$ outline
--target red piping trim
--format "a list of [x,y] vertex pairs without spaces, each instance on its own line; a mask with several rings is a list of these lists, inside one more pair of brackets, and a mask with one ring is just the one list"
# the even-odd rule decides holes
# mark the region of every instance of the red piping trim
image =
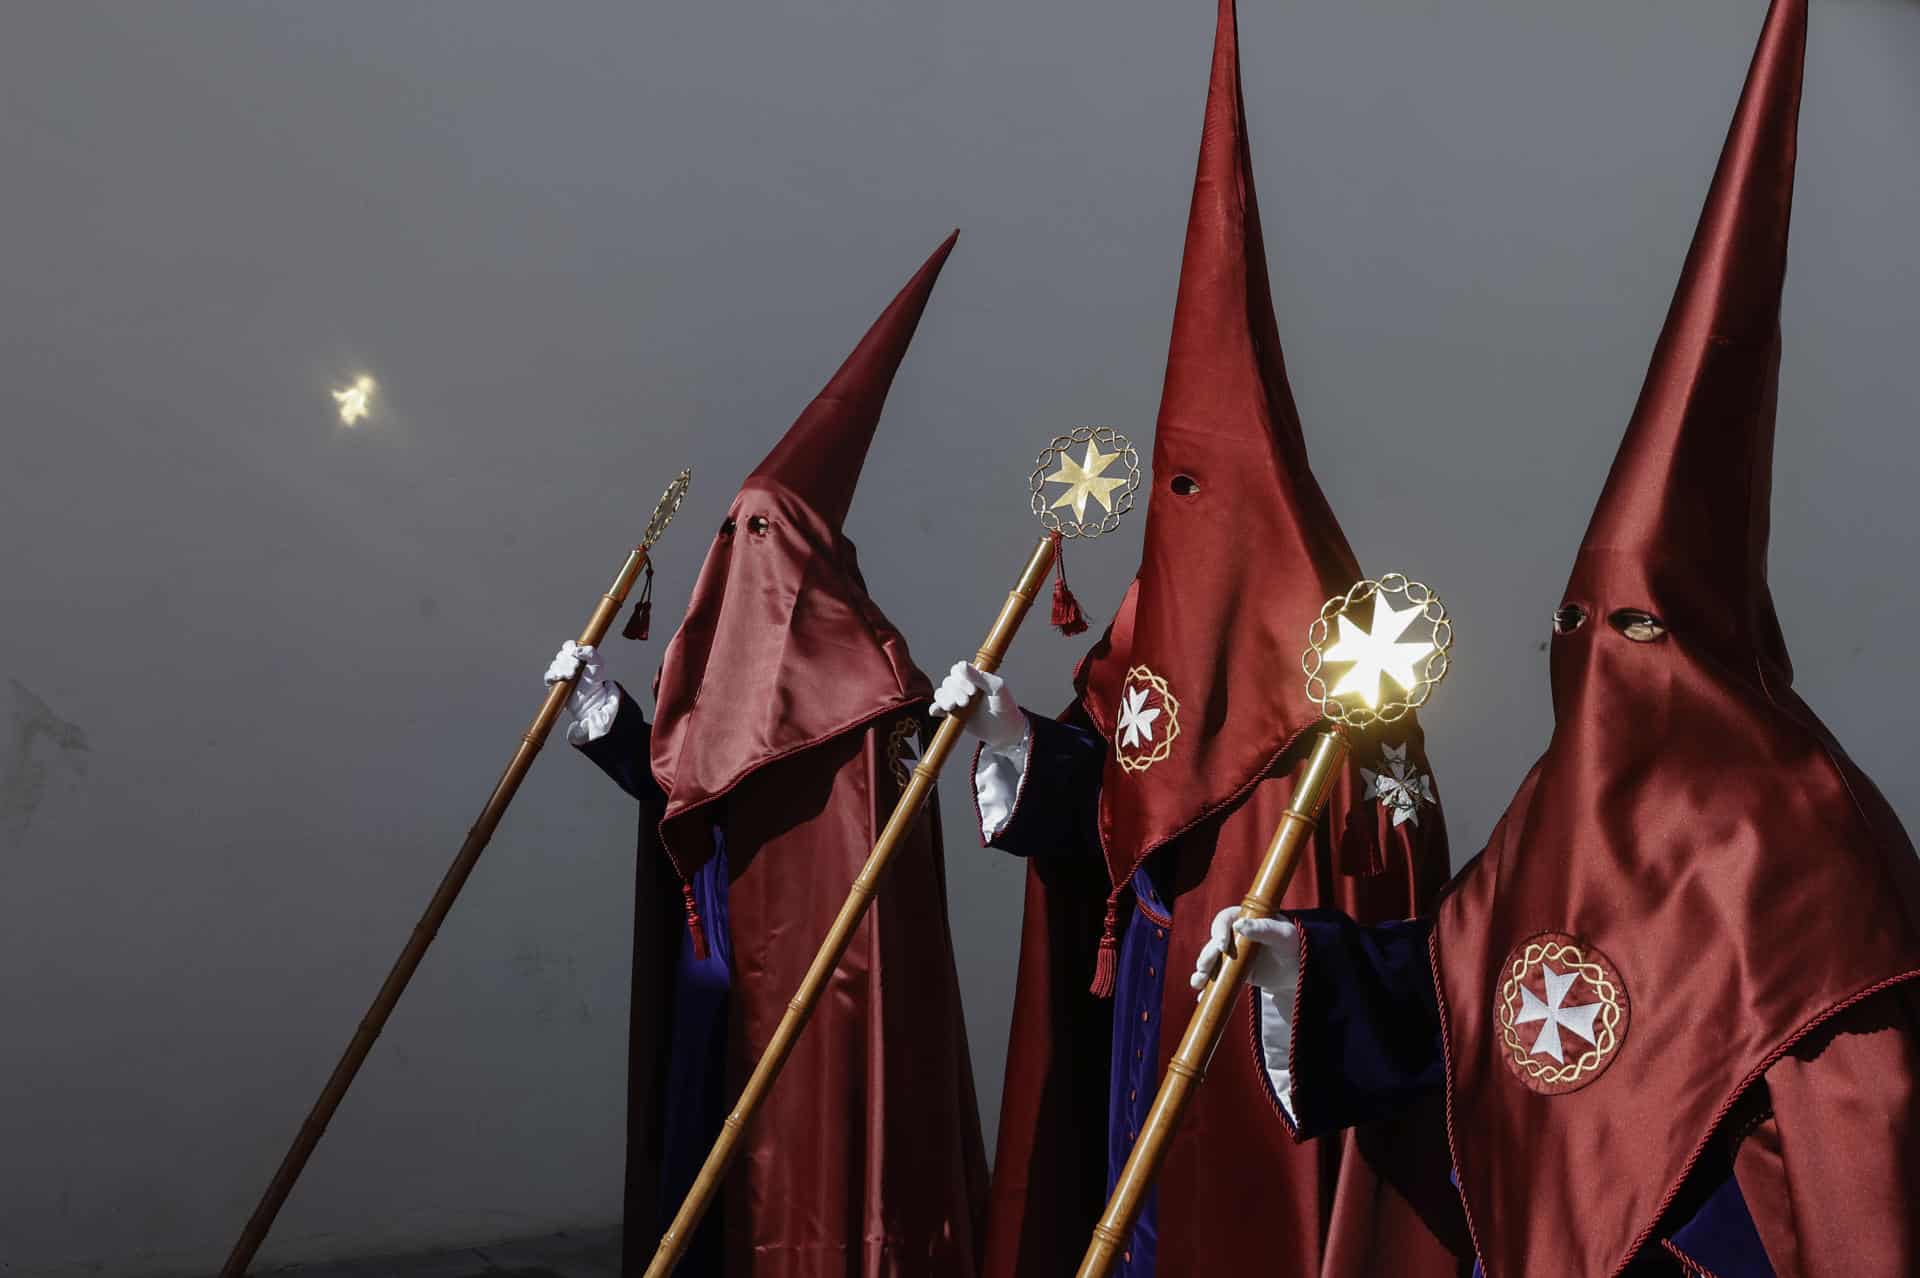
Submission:
[[[1265,1058],[1261,1004],[1264,991],[1250,985],[1249,1012],[1249,1041],[1264,1094],[1276,1117],[1296,1145],[1305,1143],[1294,1120],[1290,1117],[1275,1092]],[[1298,1100],[1297,1047],[1300,1003],[1305,982],[1305,966],[1307,954],[1306,928],[1297,926],[1300,964],[1293,1003],[1293,1016],[1289,1023],[1289,1069],[1297,1106]]]
[[[976,779],[970,787],[976,829],[979,833],[980,846],[985,849],[991,846],[986,833],[984,816],[981,810],[977,780],[981,755],[985,748],[985,742],[977,743],[971,758],[972,777]],[[1011,810],[1007,820],[1011,821]]]
[[1172,925],[1172,916],[1170,910],[1164,914],[1155,910],[1146,899],[1135,892],[1134,897],[1137,910],[1156,925],[1169,929]]
[[[1034,732],[1031,716],[1026,715],[1027,726],[1021,742],[1026,765],[1022,768],[1013,799],[1001,829],[1003,830],[1012,824],[1018,812],[1032,768]],[[981,757],[987,746],[982,740],[973,750],[970,780],[976,824],[979,829],[981,846],[985,848],[992,846],[986,834],[984,817],[980,807],[977,780]]]
[[1715,1274],[1678,1248],[1670,1239],[1661,1239],[1661,1245],[1676,1258],[1690,1278],[1718,1278]]
[[709,957],[709,948],[697,902],[691,883],[683,879],[682,884],[683,901],[687,927],[689,932],[693,958],[703,961]]
[[1262,1092],[1275,1116],[1296,1143],[1300,1143],[1300,1137],[1287,1116],[1273,1088],[1266,1061],[1262,1031],[1261,992],[1257,987],[1252,987],[1253,993],[1249,1001],[1249,1014],[1247,1018],[1249,1048],[1253,1054],[1257,1074],[1262,1083]]
[[1298,1043],[1309,953],[1308,932],[1307,927],[1296,923],[1298,942],[1298,963],[1290,1021],[1288,1029],[1289,1077],[1297,1109],[1299,1105],[1300,1079],[1297,1063],[1301,1058],[1298,1048]]
[[1031,716],[1025,716],[1026,728],[1021,741],[1023,752],[1024,762],[1015,791],[1013,802],[1009,809],[1006,824],[1010,826],[1015,818],[1025,794],[1028,781],[1032,771],[1035,734]]

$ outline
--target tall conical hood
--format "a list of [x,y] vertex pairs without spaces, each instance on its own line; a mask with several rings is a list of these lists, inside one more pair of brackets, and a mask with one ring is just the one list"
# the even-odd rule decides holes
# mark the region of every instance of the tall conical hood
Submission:
[[[1551,644],[1556,731],[1475,863],[1459,877],[1439,910],[1433,950],[1446,1032],[1449,1102],[1462,1193],[1488,1278],[1547,1273],[1610,1278],[1647,1242],[1731,1106],[1782,1053],[1846,1005],[1920,972],[1920,863],[1891,808],[1794,692],[1764,573],[1784,261],[1806,28],[1806,0],[1774,0],[1651,373],[1578,558]],[[1808,930],[1809,920],[1835,918],[1846,927]]]
[[1310,468],[1284,363],[1268,280],[1243,104],[1235,4],[1221,0],[1201,144],[1156,437],[1142,566],[1112,626],[1081,667],[1079,689],[1086,712],[1113,743],[1102,794],[1101,833],[1116,894],[1148,854],[1240,798],[1281,763],[1290,744],[1319,717],[1296,674],[1308,627],[1327,597],[1344,590],[1360,575],[1354,557]]
[[809,504],[829,527],[842,527],[895,374],[906,353],[936,281],[957,240],[957,230],[941,244],[880,315],[828,383],[748,478],[777,484]]
[[691,875],[712,850],[697,811],[719,799],[753,772],[930,696],[930,684],[909,657],[906,642],[870,599],[842,524],[886,397],[956,233],[942,244],[887,308],[827,385],[745,482],[720,526],[691,596],[686,616],[663,657],[652,746],[652,773],[667,795],[661,838],[683,876]]
[[1766,580],[1770,485],[1780,354],[1780,311],[1785,275],[1806,35],[1805,4],[1776,4],[1767,22],[1640,399],[1587,532],[1567,597],[1640,594],[1672,625],[1684,625],[1695,643],[1709,644],[1726,664],[1786,683],[1792,674]]

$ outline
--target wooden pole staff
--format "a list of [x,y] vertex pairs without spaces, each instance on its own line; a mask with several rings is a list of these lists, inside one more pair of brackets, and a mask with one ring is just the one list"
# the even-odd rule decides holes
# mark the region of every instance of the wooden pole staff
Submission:
[[[317,1099],[221,1270],[221,1278],[242,1278],[345,1095],[544,744],[577,680],[577,676],[553,684],[424,912]],[[669,488],[655,512],[642,543],[631,551],[610,588],[601,597],[576,642],[586,647],[600,644],[641,572],[650,563],[648,549],[677,509],[690,475],[684,471]]]
[[[1349,751],[1348,729],[1395,721],[1422,705],[1447,671],[1453,634],[1443,604],[1426,585],[1392,573],[1358,582],[1343,595],[1328,600],[1308,630],[1309,649],[1302,657],[1308,696],[1326,715],[1315,734],[1313,747],[1240,910],[1243,918],[1270,918],[1282,898]],[[1186,1108],[1205,1075],[1252,962],[1253,943],[1240,939],[1204,988],[1077,1271],[1078,1278],[1106,1278],[1121,1255],[1145,1197]],[[1433,629],[1425,642],[1398,642],[1410,616],[1387,605],[1386,595],[1401,595]],[[1350,639],[1348,612],[1366,600],[1374,600],[1374,630],[1398,622],[1392,631]],[[1403,699],[1380,706],[1374,701],[1382,683],[1390,680],[1403,689]],[[1356,667],[1330,690],[1322,673],[1328,662]],[[1328,645],[1334,619],[1340,622],[1340,640]]]
[[[1176,1128],[1219,1043],[1251,961],[1252,943],[1240,940],[1203,992],[1116,1184],[1079,1269],[1077,1278],[1105,1278],[1115,1265]],[[1330,789],[1330,783],[1347,756],[1346,734],[1330,725],[1317,734],[1313,750],[1241,908],[1242,918],[1269,918],[1284,895],[1302,849],[1310,839]]]
[[[666,1278],[681,1258],[722,1183],[746,1129],[782,1069],[859,924],[896,849],[928,797],[945,762],[958,741],[976,700],[948,715],[933,736],[856,879],[847,898],[770,1039],[693,1184],[659,1244],[645,1278]],[[984,673],[996,670],[1057,558],[1057,537],[1051,533],[1041,538],[972,663]]]

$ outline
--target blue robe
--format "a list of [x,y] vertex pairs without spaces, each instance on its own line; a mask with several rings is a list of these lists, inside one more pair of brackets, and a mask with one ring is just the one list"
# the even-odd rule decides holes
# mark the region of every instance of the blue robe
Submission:
[[[1107,1126],[1108,1193],[1122,1169],[1158,1088],[1158,1051],[1172,922],[1171,907],[1152,878],[1151,865],[1138,871],[1131,882],[1133,909],[1124,916],[1116,971]],[[1028,858],[1100,858],[1098,803],[1107,746],[1101,736],[1079,727],[1029,713],[1028,757],[1021,789],[1049,795],[1049,803],[1018,803],[988,846]],[[1156,1196],[1150,1189],[1116,1271],[1123,1278],[1151,1278],[1155,1274]]]
[[[656,1188],[650,1196],[651,1235],[640,1234],[644,1221],[628,1218],[627,1270],[651,1255],[654,1242],[666,1231],[720,1131],[725,1116],[724,1069],[732,959],[727,910],[728,870],[724,835],[717,824],[713,828],[714,854],[693,877],[691,885],[708,944],[707,958],[695,957],[690,930],[681,921],[670,993],[669,1031],[659,1072],[664,1083],[648,1097],[630,1095],[630,1104],[651,1104],[655,1112],[643,1118],[659,1136]],[[622,688],[619,709],[607,733],[577,747],[641,805],[641,853],[665,861],[653,837],[666,800],[650,771],[651,725]],[[720,1278],[723,1204],[716,1200],[675,1272],[683,1278]],[[636,963],[636,983],[648,978],[643,961]],[[649,1169],[628,1167],[629,1184]],[[630,1141],[630,1161],[639,1151]]]

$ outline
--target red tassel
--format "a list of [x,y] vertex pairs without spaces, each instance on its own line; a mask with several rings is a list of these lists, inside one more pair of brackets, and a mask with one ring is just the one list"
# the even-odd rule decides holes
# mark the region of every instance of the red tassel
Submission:
[[1107,999],[1114,995],[1117,978],[1117,907],[1110,901],[1106,914],[1101,938],[1099,943],[1094,976],[1090,991],[1096,998]]
[[645,568],[646,577],[639,597],[622,633],[626,639],[644,641],[650,637],[651,601],[654,574],[650,561]]
[[691,884],[683,881],[683,898],[690,937],[693,957],[703,961],[709,957],[709,949],[702,921]]
[[1064,551],[1061,534],[1053,533],[1055,544],[1056,581],[1052,599],[1051,623],[1062,635],[1073,636],[1085,632],[1088,628],[1081,606],[1069,587],[1064,571]]

